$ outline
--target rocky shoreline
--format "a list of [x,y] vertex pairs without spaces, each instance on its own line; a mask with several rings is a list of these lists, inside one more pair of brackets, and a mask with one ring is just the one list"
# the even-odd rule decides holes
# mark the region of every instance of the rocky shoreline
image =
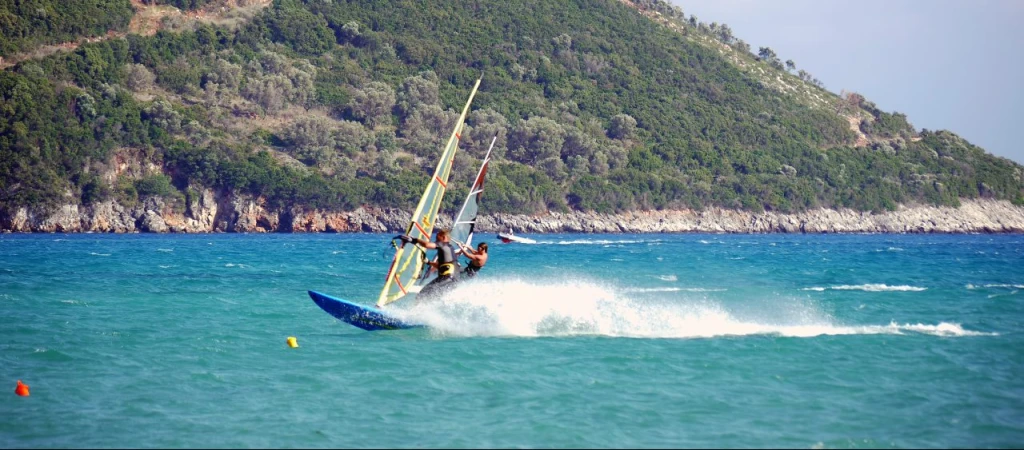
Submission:
[[[847,210],[817,209],[798,213],[752,212],[715,208],[705,210],[641,211],[617,214],[601,214],[589,212],[549,213],[533,216],[498,213],[479,217],[477,230],[487,232],[513,229],[518,233],[679,233],[692,232],[715,233],[1024,233],[1024,207],[1015,206],[1007,201],[976,199],[962,201],[960,207],[911,206],[877,214]],[[115,233],[153,232],[157,233],[268,232],[400,232],[408,223],[409,211],[366,207],[344,212],[312,210],[296,207],[278,210],[267,207],[262,199],[230,194],[218,195],[211,190],[205,190],[185,208],[173,208],[159,199],[151,199],[130,208],[110,201],[91,206],[65,205],[50,214],[35,214],[27,208],[0,212],[0,232],[92,232]],[[440,227],[450,226],[450,218],[441,218]]]

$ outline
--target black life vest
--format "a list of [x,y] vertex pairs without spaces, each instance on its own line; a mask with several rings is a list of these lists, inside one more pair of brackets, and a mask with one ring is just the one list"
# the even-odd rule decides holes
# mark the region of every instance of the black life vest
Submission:
[[437,243],[437,254],[438,276],[443,277],[456,277],[458,273],[456,269],[456,261],[455,253],[449,243]]

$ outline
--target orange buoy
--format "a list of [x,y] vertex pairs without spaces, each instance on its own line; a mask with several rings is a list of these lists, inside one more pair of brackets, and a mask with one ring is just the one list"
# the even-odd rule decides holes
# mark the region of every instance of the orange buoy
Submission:
[[21,396],[30,396],[29,390],[29,386],[24,384],[21,380],[17,380],[17,385],[15,391],[16,395]]

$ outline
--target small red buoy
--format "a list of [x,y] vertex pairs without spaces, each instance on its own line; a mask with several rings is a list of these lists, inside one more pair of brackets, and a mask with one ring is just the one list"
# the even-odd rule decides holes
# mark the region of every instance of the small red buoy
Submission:
[[29,390],[29,386],[24,384],[21,380],[17,380],[17,385],[15,391],[16,395],[21,396],[30,396]]

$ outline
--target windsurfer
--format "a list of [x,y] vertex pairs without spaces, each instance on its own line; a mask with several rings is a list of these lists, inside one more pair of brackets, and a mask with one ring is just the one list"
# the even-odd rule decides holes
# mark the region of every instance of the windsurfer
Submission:
[[428,284],[419,292],[418,297],[423,298],[436,294],[436,291],[456,281],[459,272],[456,266],[457,263],[455,251],[451,248],[449,233],[447,230],[438,230],[433,243],[419,238],[415,238],[405,235],[399,237],[404,242],[411,243],[413,242],[425,249],[437,249],[437,254],[433,261],[428,261],[427,264],[437,271],[438,276]]
[[471,278],[475,276],[477,272],[484,267],[488,259],[488,248],[487,243],[480,243],[475,251],[471,248],[459,243],[458,244],[463,253],[470,262],[469,263],[462,273],[467,277]]

